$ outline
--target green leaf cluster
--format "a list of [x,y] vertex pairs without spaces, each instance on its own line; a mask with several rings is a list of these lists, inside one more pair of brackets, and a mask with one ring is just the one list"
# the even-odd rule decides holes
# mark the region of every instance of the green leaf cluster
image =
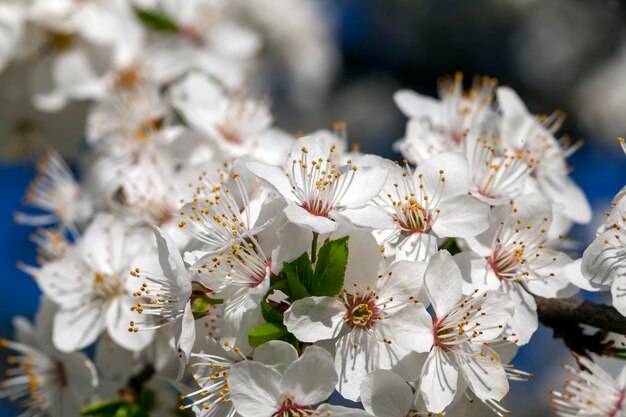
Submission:
[[[272,340],[283,340],[293,344],[297,348],[300,342],[287,329],[283,323],[283,313],[273,306],[267,300],[267,296],[278,288],[287,294],[292,302],[309,296],[336,296],[341,292],[344,286],[344,279],[348,258],[348,236],[333,240],[326,240],[314,257],[305,253],[293,261],[284,263],[282,272],[277,276],[272,277],[270,289],[261,303],[262,313],[266,323],[254,327],[247,336],[250,346],[255,347]],[[316,259],[315,263],[311,263],[311,258]]]

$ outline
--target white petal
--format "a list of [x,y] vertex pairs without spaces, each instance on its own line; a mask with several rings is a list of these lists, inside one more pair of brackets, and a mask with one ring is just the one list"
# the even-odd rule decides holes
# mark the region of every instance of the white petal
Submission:
[[440,117],[441,105],[438,100],[431,97],[422,95],[410,90],[405,90],[396,91],[393,97],[396,104],[405,115],[410,118],[416,118],[427,117],[436,123],[440,121]]
[[484,356],[479,355],[477,351],[468,351],[455,355],[465,380],[470,388],[479,399],[500,401],[509,391],[509,384],[503,367],[495,352],[488,348],[483,348]]
[[[467,160],[460,154],[452,152],[447,152],[432,157],[421,164],[415,171],[413,177],[417,184],[424,184],[424,189],[431,199],[438,195],[442,202],[452,197],[463,194],[467,194],[469,187],[469,169]],[[442,176],[445,177],[445,182],[442,182]],[[443,170],[443,174],[439,173]],[[422,178],[418,178],[421,174]]]
[[395,225],[391,216],[382,208],[373,206],[365,206],[357,209],[346,209],[331,212],[331,217],[342,220],[347,223],[359,227],[370,228],[376,230],[386,230],[393,229]]
[[250,162],[246,164],[247,169],[258,177],[262,182],[284,198],[287,202],[297,202],[299,201],[293,192],[288,179],[284,172],[278,167],[257,162]]
[[515,333],[516,337],[509,337],[509,340],[515,341],[516,344],[523,345],[529,342],[532,336],[538,327],[537,305],[534,298],[521,284],[514,282],[504,282],[503,289],[509,297],[515,308],[513,315],[508,324],[507,333]]
[[343,328],[343,317],[346,312],[345,308],[335,297],[307,297],[294,302],[284,315],[284,322],[288,330],[297,337],[300,341],[310,343],[322,340],[338,338]]
[[616,279],[626,277],[626,268],[623,261],[626,250],[624,243],[614,238],[615,233],[610,230],[604,232],[597,236],[590,246],[584,251],[582,259],[582,274],[593,283],[605,286],[611,285]]
[[344,282],[344,286],[348,286],[355,281],[363,287],[372,286],[376,285],[377,278],[383,258],[376,240],[370,232],[361,230],[351,230],[348,235],[348,261],[345,274]]
[[611,287],[612,303],[615,308],[623,315],[626,315],[626,278],[620,277],[614,281]]
[[283,398],[279,389],[282,377],[280,373],[271,367],[252,361],[242,361],[232,366],[229,375],[229,380],[230,396],[237,411],[242,417],[271,417]]
[[396,260],[418,261],[421,262],[427,261],[438,251],[437,243],[437,239],[434,235],[427,233],[415,233],[403,238],[398,244],[395,249],[396,255]]
[[321,416],[346,417],[372,417],[370,414],[360,409],[355,408],[351,408],[327,404],[323,404],[316,410],[319,411]]
[[68,385],[72,389],[79,399],[83,401],[88,400],[93,393],[98,384],[97,372],[94,365],[84,353],[80,352],[66,353],[60,356]]
[[191,296],[191,282],[186,269],[182,258],[177,247],[172,240],[169,235],[164,232],[159,228],[154,225],[154,232],[156,239],[160,266],[165,276],[171,283],[176,285],[177,289],[177,293],[181,299],[186,299]]
[[565,267],[565,273],[571,283],[578,287],[587,291],[595,292],[600,291],[604,291],[608,289],[600,284],[594,283],[587,279],[582,273],[582,258],[574,261]]
[[424,285],[424,276],[427,264],[422,262],[396,261],[386,270],[381,274],[386,277],[379,279],[377,285],[377,295],[382,299],[387,299],[393,297],[399,301],[412,297],[411,301],[417,301],[427,305],[428,301]]
[[337,223],[327,217],[317,216],[310,213],[300,206],[293,204],[289,204],[284,210],[285,214],[290,221],[296,224],[307,228],[320,234],[330,233],[338,228]]
[[53,329],[53,342],[56,348],[65,352],[72,352],[83,348],[94,342],[104,329],[105,325],[105,321],[103,315],[104,312],[101,305],[91,304],[80,308],[68,310],[62,310],[58,312],[55,317]]
[[338,204],[343,208],[357,208],[361,207],[370,201],[379,194],[387,180],[387,171],[378,167],[367,167],[357,170],[352,178],[348,180],[349,176],[345,177],[346,181],[350,181],[350,186],[343,195]]
[[315,346],[311,346],[305,350],[301,357],[288,366],[281,382],[282,392],[294,396],[296,402],[305,405],[314,405],[327,399],[333,392],[338,380],[334,367],[333,358],[325,349]]
[[432,227],[433,231],[440,237],[452,237],[467,238],[475,236],[483,232],[488,228],[490,211],[488,205],[472,196],[466,194],[462,194],[448,199],[441,202],[438,207],[440,212]]
[[361,385],[361,399],[363,406],[369,413],[378,417],[405,417],[411,408],[413,401],[413,393],[410,387],[403,378],[388,370],[378,370],[371,373],[366,377]]
[[448,251],[441,250],[431,258],[425,273],[425,283],[429,298],[434,309],[438,317],[443,317],[453,309],[462,298],[462,277],[459,268]]
[[431,316],[427,312],[423,304],[410,304],[403,308],[394,312],[392,316],[383,320],[381,324],[385,329],[389,339],[394,343],[417,352],[428,352],[432,348],[434,340],[433,331],[433,322]]
[[425,402],[427,409],[432,412],[442,412],[453,400],[457,390],[458,376],[458,372],[452,359],[448,354],[438,347],[434,347],[427,359],[423,369],[420,381],[420,391]]
[[110,301],[105,314],[106,323],[109,334],[115,342],[124,348],[133,351],[138,351],[142,350],[152,342],[155,332],[149,331],[129,332],[129,323],[137,319],[137,314],[130,309],[135,305],[133,298],[129,296],[122,295]]
[[476,289],[483,290],[496,290],[500,288],[501,284],[500,280],[488,263],[487,259],[478,255],[471,251],[465,251],[457,254],[453,257],[460,269],[463,277],[463,294],[469,294]]
[[182,318],[178,320],[181,324],[180,332],[176,332],[175,337],[177,350],[182,354],[182,358],[184,362],[187,362],[195,341],[196,336],[195,329],[195,321],[190,303],[189,302],[185,304],[184,314]]
[[256,361],[272,367],[282,374],[292,362],[298,359],[298,353],[294,347],[289,343],[277,340],[273,340],[263,344],[255,349],[253,358]]

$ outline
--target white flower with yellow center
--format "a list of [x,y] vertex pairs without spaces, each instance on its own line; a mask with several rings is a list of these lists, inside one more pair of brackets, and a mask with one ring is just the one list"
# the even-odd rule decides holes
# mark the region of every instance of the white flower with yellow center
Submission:
[[500,134],[504,145],[510,147],[512,152],[521,151],[528,163],[532,165],[531,176],[535,181],[537,188],[553,203],[556,214],[571,222],[586,224],[590,221],[592,216],[591,208],[585,194],[569,175],[570,169],[565,160],[582,145],[582,140],[571,144],[571,139],[567,136],[557,139],[555,135],[565,118],[565,114],[561,112],[556,112],[548,116],[537,116],[530,114],[521,99],[512,89],[505,87],[499,87],[496,92],[498,102],[502,115],[500,122]]
[[185,253],[185,261],[193,266],[201,258],[208,255],[221,253],[230,249],[232,245],[240,243],[270,226],[276,218],[276,213],[285,205],[281,199],[270,197],[268,190],[258,190],[255,178],[242,166],[248,159],[243,158],[233,163],[233,169],[227,174],[221,175],[220,181],[212,181],[205,172],[199,176],[199,182],[193,200],[185,204],[179,211],[178,216],[180,220],[178,226],[187,231],[199,244],[199,248]]
[[462,156],[456,153],[449,152],[437,155],[425,161],[413,171],[405,161],[405,169],[378,158],[367,157],[370,164],[376,164],[382,168],[387,168],[389,174],[386,184],[374,203],[385,210],[387,217],[392,221],[393,229],[383,233],[383,243],[390,243],[398,260],[426,260],[437,251],[437,239],[451,237],[472,237],[484,231],[489,225],[489,206],[468,194],[469,186],[468,164]]
[[94,219],[74,249],[69,252],[62,258],[45,264],[34,276],[43,292],[61,308],[55,315],[53,330],[53,343],[59,350],[68,352],[81,349],[93,343],[105,329],[116,342],[126,349],[137,351],[142,349],[150,343],[153,337],[152,332],[143,332],[129,335],[128,323],[136,317],[130,308],[135,304],[132,295],[136,290],[136,284],[128,271],[137,267],[152,271],[159,271],[153,240],[149,229],[133,228],[124,222],[106,214],[99,214]]
[[514,302],[514,315],[507,328],[506,332],[515,343],[524,344],[528,342],[538,325],[536,305],[533,295],[551,298],[572,296],[576,291],[566,275],[565,268],[572,261],[567,255],[553,248],[554,240],[548,236],[552,221],[551,203],[541,194],[531,194],[492,210],[491,224],[488,230],[474,238],[464,241],[471,250],[456,255],[455,259],[459,264],[465,280],[464,291],[469,294],[474,289],[504,291]]
[[354,410],[325,404],[316,409],[315,406],[330,397],[337,382],[337,376],[334,369],[332,356],[325,350],[319,347],[311,346],[304,350],[301,357],[287,364],[283,363],[279,366],[267,365],[256,360],[250,361],[241,361],[231,367],[228,377],[228,389],[235,410],[241,417],[296,417],[319,416],[355,417],[364,415],[361,410]]
[[287,162],[288,168],[284,171],[277,167],[256,162],[247,163],[247,168],[272,190],[282,197],[287,203],[284,213],[291,222],[308,228],[317,233],[328,233],[337,229],[338,223],[343,222],[363,227],[380,227],[390,223],[377,207],[367,204],[380,192],[387,178],[387,171],[378,167],[367,167],[359,169],[350,159],[343,165],[338,165],[333,159],[334,145],[327,149],[322,148],[313,137],[303,137],[295,143]]
[[93,204],[89,196],[81,187],[74,177],[70,169],[59,155],[53,150],[49,150],[46,156],[37,163],[38,176],[30,184],[25,199],[26,204],[48,213],[39,215],[17,212],[14,216],[16,222],[27,225],[40,226],[57,223],[57,227],[61,234],[68,230],[77,238],[79,229],[91,216],[93,212]]
[[500,336],[513,313],[513,307],[510,299],[501,292],[483,292],[476,290],[467,296],[462,293],[462,278],[460,269],[447,251],[440,251],[430,259],[424,275],[425,288],[434,311],[432,318],[423,305],[419,304],[418,314],[413,315],[414,330],[399,332],[396,341],[399,345],[409,348],[417,352],[429,352],[420,374],[420,391],[428,410],[432,412],[441,412],[452,403],[459,386],[465,385],[481,400],[488,403],[494,403],[502,399],[509,389],[506,372],[498,354],[491,348],[491,344],[500,340]]
[[335,369],[339,376],[337,389],[345,398],[355,401],[359,398],[359,388],[363,377],[376,369],[390,369],[411,352],[406,348],[401,347],[397,339],[421,330],[415,320],[418,308],[418,300],[425,302],[422,291],[422,278],[425,264],[415,262],[399,261],[386,268],[379,249],[371,235],[364,232],[351,234],[348,244],[349,257],[345,275],[344,289],[335,297],[308,297],[295,301],[285,313],[285,326],[302,342],[311,343],[323,341],[335,342]]
[[607,214],[607,218],[599,234],[583,254],[582,261],[582,275],[594,285],[605,287],[610,287],[612,295],[613,305],[621,314],[626,315],[626,301],[623,293],[626,288],[626,196],[622,196],[619,200],[613,202],[613,209]]
[[193,72],[170,90],[174,105],[181,112],[187,123],[197,131],[205,134],[211,144],[221,150],[225,159],[248,155],[262,162],[275,165],[284,164],[294,142],[294,137],[272,126],[273,120],[268,100],[258,100],[250,98],[240,92],[227,92],[215,81],[205,75]]
[[597,364],[582,356],[577,356],[576,358],[581,368],[575,368],[569,365],[563,365],[574,377],[567,379],[562,392],[553,390],[551,394],[553,409],[559,416],[566,417],[582,416],[597,417],[626,417],[626,368],[622,369],[618,377],[614,378]]
[[202,284],[216,292],[216,297],[224,298],[224,308],[221,331],[221,337],[233,344],[241,345],[247,343],[248,333],[254,326],[262,322],[261,303],[269,288],[271,274],[278,274],[282,270],[283,262],[294,260],[311,248],[311,232],[288,222],[283,217],[274,221],[272,226],[256,235],[249,235],[223,252],[202,257],[191,268],[197,272],[197,278]]
[[93,395],[98,384],[98,380],[95,366],[83,352],[63,353],[53,348],[50,342],[52,334],[52,319],[56,309],[48,300],[43,300],[36,318],[35,326],[22,317],[14,318],[13,323],[16,330],[16,342],[0,338],[0,348],[18,353],[7,357],[9,367],[6,372],[6,378],[0,382],[0,399],[7,398],[25,411],[19,416],[41,417],[45,416],[60,417],[79,414],[79,411]]
[[409,90],[400,90],[394,96],[395,103],[405,115],[410,118],[408,123],[405,137],[394,145],[409,160],[413,163],[418,164],[437,154],[450,151],[461,151],[468,135],[470,139],[474,136],[482,134],[484,127],[489,126],[494,113],[490,108],[496,81],[487,77],[475,77],[472,86],[467,92],[463,88],[463,77],[462,73],[456,73],[454,77],[445,77],[439,83],[439,100],[419,94]]

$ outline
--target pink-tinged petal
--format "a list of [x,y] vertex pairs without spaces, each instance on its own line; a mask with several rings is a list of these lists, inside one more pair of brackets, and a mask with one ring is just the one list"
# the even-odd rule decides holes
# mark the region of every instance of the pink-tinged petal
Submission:
[[316,233],[323,234],[332,232],[338,228],[338,223],[326,217],[314,215],[298,205],[293,204],[289,204],[283,211],[290,221],[296,224],[309,229]]

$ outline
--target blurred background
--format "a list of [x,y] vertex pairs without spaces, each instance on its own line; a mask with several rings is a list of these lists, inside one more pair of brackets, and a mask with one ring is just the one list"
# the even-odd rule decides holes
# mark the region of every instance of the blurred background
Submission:
[[[272,78],[264,93],[271,93],[278,126],[293,132],[329,128],[337,121],[347,121],[349,142],[360,144],[363,151],[396,158],[391,149],[392,142],[403,136],[406,120],[391,100],[393,93],[400,88],[411,88],[421,93],[436,96],[437,77],[461,71],[469,78],[474,75],[488,75],[515,89],[533,113],[549,113],[556,109],[566,111],[568,116],[563,130],[575,139],[584,138],[586,144],[570,158],[574,178],[587,194],[596,213],[593,224],[575,229],[573,234],[582,249],[589,243],[613,196],[626,182],[626,158],[616,142],[617,137],[626,134],[626,2],[613,0],[479,0],[467,1],[435,0],[326,0],[318,2],[331,30],[332,47],[337,50],[334,74],[327,87],[313,96],[295,100],[279,74]],[[38,290],[32,280],[15,268],[17,260],[34,263],[34,245],[27,240],[31,229],[13,225],[12,214],[18,208],[25,188],[34,174],[31,144],[43,141],[52,145],[71,161],[81,147],[83,126],[88,104],[75,102],[59,113],[41,114],[32,108],[27,94],[28,80],[19,66],[12,66],[0,76],[0,184],[3,196],[0,200],[0,248],[3,286],[0,292],[0,337],[12,337],[11,317],[18,314],[32,317],[38,304]],[[514,364],[537,375],[532,383],[515,383],[507,404],[515,416],[549,416],[549,388],[559,388],[565,376],[559,365],[570,358],[561,342],[552,339],[551,329],[540,329],[531,344],[522,349]],[[16,414],[1,403],[0,416],[11,416]],[[595,299],[607,301],[603,294]]]

